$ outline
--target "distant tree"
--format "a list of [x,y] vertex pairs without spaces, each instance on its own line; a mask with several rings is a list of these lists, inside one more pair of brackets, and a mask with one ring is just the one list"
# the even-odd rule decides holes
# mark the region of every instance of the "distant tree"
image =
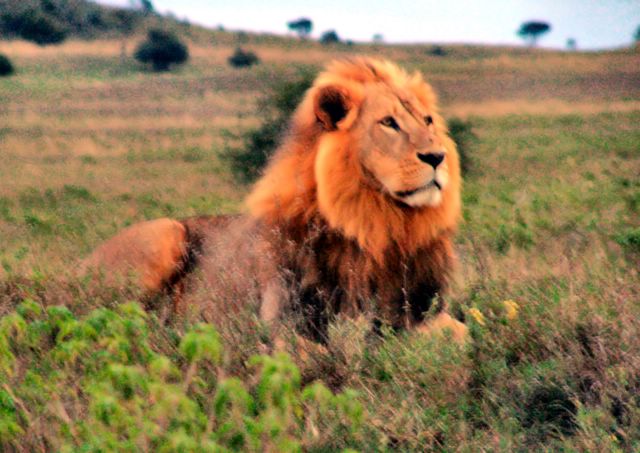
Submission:
[[319,42],[324,45],[328,45],[338,43],[340,42],[340,38],[335,30],[329,30],[322,33]]
[[539,38],[544,34],[551,30],[551,25],[545,22],[539,21],[529,21],[523,23],[517,33],[520,37],[524,39],[530,46],[535,46]]
[[151,0],[140,0],[140,5],[143,12],[147,15],[155,13],[155,8]]
[[181,64],[187,61],[189,56],[187,47],[176,35],[168,31],[157,29],[153,29],[148,32],[148,36],[146,40],[140,44],[135,53],[135,58],[142,63],[150,63],[155,71],[164,71],[169,70],[171,64]]
[[313,24],[311,20],[307,18],[300,18],[293,21],[288,22],[287,25],[290,30],[298,34],[299,38],[307,38],[311,32],[313,27]]
[[384,37],[382,34],[378,33],[377,33],[375,34],[374,34],[372,39],[373,43],[380,44],[384,42]]
[[640,43],[640,27],[639,25],[635,32],[634,36],[634,40],[636,43],[636,44]]
[[256,54],[250,51],[246,51],[239,47],[237,47],[233,55],[228,58],[228,61],[230,65],[237,68],[242,67],[248,67],[259,63],[259,59]]
[[566,44],[567,49],[571,51],[575,51],[577,48],[577,41],[573,38],[568,38]]
[[9,58],[1,54],[0,55],[0,77],[4,77],[12,75],[15,71],[13,66]]

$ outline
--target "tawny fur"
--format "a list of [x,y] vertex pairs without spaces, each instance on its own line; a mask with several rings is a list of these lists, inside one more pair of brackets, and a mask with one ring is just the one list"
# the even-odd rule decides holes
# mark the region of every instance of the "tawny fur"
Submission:
[[[168,248],[197,252],[200,273],[187,284],[186,304],[207,299],[213,317],[223,300],[258,301],[263,318],[269,322],[288,312],[300,313],[307,322],[301,329],[313,338],[323,341],[328,320],[337,313],[355,315],[367,309],[378,319],[395,327],[424,326],[424,313],[431,309],[434,298],[445,290],[455,261],[451,239],[460,216],[460,178],[457,151],[437,110],[435,95],[419,74],[410,75],[389,62],[363,58],[332,63],[325,72],[321,73],[294,114],[288,135],[247,199],[248,214],[235,218],[204,218],[182,221],[186,240],[175,237],[176,244]],[[442,180],[442,188],[424,188],[423,204],[413,205],[409,197],[405,203],[402,197],[424,181],[425,175]],[[416,155],[436,151],[446,156],[438,169],[426,166]],[[401,134],[380,126],[380,115],[394,115],[401,121]],[[169,268],[161,275],[185,268],[168,262]],[[147,257],[139,262],[142,267],[149,265]],[[458,335],[461,326],[450,323]],[[437,325],[449,323],[440,316]],[[380,143],[389,143],[390,152]]]
[[159,290],[168,283],[180,267],[187,252],[187,235],[184,225],[178,221],[166,218],[162,218],[137,224],[124,229],[115,236],[97,247],[90,256],[80,264],[80,274],[91,272],[103,275],[97,275],[106,285],[115,286],[132,283],[149,292],[154,292]]

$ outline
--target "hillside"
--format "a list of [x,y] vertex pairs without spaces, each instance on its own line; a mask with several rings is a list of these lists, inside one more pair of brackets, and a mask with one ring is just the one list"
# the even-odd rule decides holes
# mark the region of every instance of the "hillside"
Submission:
[[[180,25],[178,30],[189,42],[191,61],[173,72],[154,75],[121,54],[122,39],[69,40],[56,47],[40,47],[21,41],[0,41],[0,52],[9,56],[19,70],[14,77],[0,79],[0,426],[0,446],[8,451],[87,450],[198,451],[220,447],[261,451],[305,450],[510,451],[525,448],[579,451],[633,451],[640,448],[640,275],[640,53],[632,51],[587,53],[445,45],[445,56],[432,55],[432,46],[339,45],[332,47],[280,37],[243,35]],[[220,154],[234,137],[261,121],[255,103],[275,80],[294,77],[300,68],[318,69],[330,59],[363,53],[390,58],[408,68],[420,70],[440,95],[444,117],[469,120],[477,137],[470,150],[471,165],[463,190],[464,220],[456,240],[460,263],[454,287],[447,299],[452,310],[464,313],[473,336],[467,348],[410,334],[388,335],[376,345],[368,345],[363,325],[340,319],[331,328],[330,355],[313,355],[311,365],[292,355],[302,374],[284,357],[248,359],[260,350],[261,329],[250,315],[220,322],[215,333],[194,315],[167,319],[167,300],[146,301],[130,289],[115,293],[89,287],[71,277],[78,259],[122,227],[143,219],[241,211],[246,186],[237,184]],[[260,56],[262,64],[249,69],[232,69],[226,61],[239,41]],[[126,39],[128,50],[143,38],[141,31]],[[282,398],[271,399],[260,392],[265,388]],[[306,387],[317,378],[328,387]]]

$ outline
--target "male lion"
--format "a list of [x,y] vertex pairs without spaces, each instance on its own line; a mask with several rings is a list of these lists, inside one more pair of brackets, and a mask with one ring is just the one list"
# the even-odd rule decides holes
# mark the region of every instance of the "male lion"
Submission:
[[[354,315],[372,309],[375,319],[394,328],[415,327],[426,330],[450,328],[455,338],[462,340],[467,329],[443,310],[429,310],[436,296],[444,291],[455,259],[451,239],[460,215],[460,179],[458,153],[437,110],[435,94],[418,73],[410,75],[388,61],[360,58],[333,62],[320,74],[293,116],[288,135],[247,199],[248,214],[240,216],[199,217],[180,221],[161,219],[133,225],[99,247],[85,262],[83,268],[103,268],[111,277],[134,271],[139,285],[151,292],[180,288],[174,299],[181,304],[206,303],[209,315],[227,309],[228,301],[259,301],[261,318],[270,323],[293,311],[305,320],[302,333],[322,343],[326,338],[327,323],[334,314]],[[436,312],[425,320],[426,311]]]

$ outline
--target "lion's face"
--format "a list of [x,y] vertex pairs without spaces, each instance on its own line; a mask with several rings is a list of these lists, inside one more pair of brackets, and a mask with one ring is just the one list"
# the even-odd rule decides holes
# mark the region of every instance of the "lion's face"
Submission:
[[374,179],[389,196],[409,206],[438,206],[442,200],[442,193],[449,181],[449,172],[447,152],[437,133],[434,113],[425,106],[409,91],[402,92],[392,91],[386,84],[376,84],[366,90],[358,121],[354,125],[354,134],[360,138],[359,158],[366,175]]
[[[315,98],[315,114],[328,132],[336,131],[350,142],[349,153],[356,154],[362,175],[362,184],[374,187],[400,204],[417,208],[426,206],[437,207],[443,202],[443,194],[451,180],[450,171],[457,171],[457,158],[455,148],[444,146],[447,139],[443,121],[436,111],[434,97],[429,86],[420,79],[409,79],[405,82],[401,77],[403,84],[381,79],[355,85],[344,82],[317,87]],[[328,160],[326,155],[321,152],[320,160],[324,162]],[[337,153],[343,152],[336,148]]]
[[455,144],[448,135],[444,121],[438,113],[435,94],[419,73],[409,74],[391,62],[365,58],[332,62],[318,77],[298,108],[291,123],[291,132],[246,202],[253,216],[275,225],[296,225],[304,229],[314,218],[326,221],[328,226],[346,237],[354,239],[379,262],[385,261],[385,250],[392,245],[399,246],[403,253],[410,254],[455,229],[460,215],[460,177],[459,162]]

